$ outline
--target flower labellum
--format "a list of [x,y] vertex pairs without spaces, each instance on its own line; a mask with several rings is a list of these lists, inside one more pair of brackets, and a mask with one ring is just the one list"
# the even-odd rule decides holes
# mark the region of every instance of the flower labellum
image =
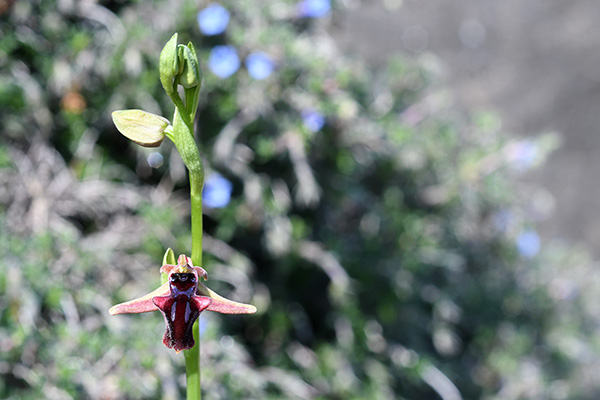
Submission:
[[[210,298],[198,296],[196,294],[198,283],[198,272],[193,268],[187,265],[177,265],[169,275],[168,283],[170,291],[168,295],[152,297],[152,301],[159,309],[162,313],[164,317],[166,325],[166,330],[163,338],[163,342],[168,348],[173,348],[177,351],[191,348],[195,345],[192,328],[194,323],[202,311],[208,307],[211,303]],[[201,269],[205,276],[205,270]]]
[[193,325],[202,311],[207,310],[228,314],[248,314],[256,312],[256,307],[247,304],[239,303],[223,298],[209,289],[201,283],[200,278],[207,280],[207,273],[203,268],[193,266],[191,259],[184,255],[180,255],[176,266],[168,264],[162,266],[160,270],[168,275],[168,281],[156,290],[140,298],[114,306],[108,311],[113,315],[127,313],[139,313],[160,310],[164,317],[166,325],[166,329],[163,339],[163,343],[177,352],[194,347],[195,343],[192,331]]

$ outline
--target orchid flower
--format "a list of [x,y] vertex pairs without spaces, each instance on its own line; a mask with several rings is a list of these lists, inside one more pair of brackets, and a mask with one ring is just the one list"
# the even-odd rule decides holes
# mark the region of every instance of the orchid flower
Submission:
[[163,342],[168,348],[172,348],[178,353],[182,350],[191,349],[195,343],[192,331],[193,325],[202,311],[207,310],[227,314],[250,314],[256,312],[256,306],[240,303],[221,297],[201,283],[200,279],[207,280],[207,274],[204,268],[193,266],[191,259],[185,255],[179,255],[177,265],[164,264],[159,271],[168,275],[168,281],[152,292],[139,298],[113,306],[109,311],[111,315],[130,313],[141,313],[160,310],[165,318],[166,330],[163,337]]

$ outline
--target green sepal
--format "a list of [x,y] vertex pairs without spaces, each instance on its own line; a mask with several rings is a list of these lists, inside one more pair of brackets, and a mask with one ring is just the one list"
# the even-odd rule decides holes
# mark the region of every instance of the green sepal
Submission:
[[155,147],[159,146],[166,136],[165,131],[170,125],[169,121],[163,117],[137,109],[129,110],[117,110],[112,113],[112,119],[119,132],[129,139],[142,146],[147,147]]
[[163,257],[163,260],[162,265],[177,265],[177,261],[174,252],[171,248],[168,248],[165,253]]
[[[163,256],[162,265],[176,265],[177,263],[174,252],[171,248],[168,248]],[[168,273],[162,272],[161,273],[161,284],[163,284],[167,282],[168,278]]]

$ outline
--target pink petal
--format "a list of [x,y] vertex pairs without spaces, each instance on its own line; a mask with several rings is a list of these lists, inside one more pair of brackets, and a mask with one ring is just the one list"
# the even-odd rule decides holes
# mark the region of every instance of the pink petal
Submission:
[[198,274],[198,283],[200,280],[199,278],[201,278],[204,280],[208,280],[208,275],[206,271],[201,267],[193,267],[197,274]]
[[168,274],[177,266],[175,265],[166,264],[162,266],[161,267],[159,272]]
[[108,311],[112,315],[131,313],[141,313],[153,311],[158,309],[152,301],[152,297],[167,295],[170,291],[168,281],[152,292],[142,297],[126,302],[114,306]]
[[217,312],[224,314],[251,314],[257,311],[256,307],[252,305],[237,302],[224,298],[205,286],[200,282],[198,282],[198,295],[209,297],[212,301],[206,310]]

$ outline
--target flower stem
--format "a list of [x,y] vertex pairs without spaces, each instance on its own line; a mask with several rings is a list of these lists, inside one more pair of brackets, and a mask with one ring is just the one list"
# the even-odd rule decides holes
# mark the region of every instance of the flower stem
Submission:
[[192,246],[191,257],[195,266],[202,266],[202,235],[203,231],[202,210],[202,197],[201,192],[195,195],[192,190],[191,195],[191,219],[192,241]]
[[202,191],[204,183],[204,170],[193,134],[193,126],[185,123],[179,108],[176,108],[174,117],[173,130],[175,140],[175,144],[180,155],[189,172],[190,186],[192,247],[191,256],[194,265],[198,266],[202,266],[202,235],[203,231],[202,220]]
[[[191,258],[194,265],[198,266],[202,266],[202,235],[203,231],[202,210],[202,190],[204,178],[203,169],[199,175],[198,173],[192,174],[190,169],[190,186],[191,208],[191,222],[192,244]],[[188,351],[184,351],[186,367],[187,389],[187,400],[201,400],[201,381],[200,352],[199,319],[193,324],[193,335],[195,339],[195,346]]]
[[[202,209],[202,191],[204,183],[204,170],[194,137],[193,123],[191,117],[182,106],[175,101],[176,107],[173,124],[173,132],[174,142],[181,157],[188,170],[190,183],[191,219],[192,248],[191,253],[192,262],[196,266],[202,266],[202,236],[203,232]],[[199,335],[199,320],[193,324],[193,333],[196,345],[190,350],[184,350],[187,382],[187,400],[201,400],[200,340]],[[179,96],[176,96],[180,103]]]
[[199,323],[197,320],[193,326],[193,333],[196,343],[192,349],[184,351],[186,370],[186,382],[187,380],[186,397],[187,400],[201,400],[201,380],[200,357]]

